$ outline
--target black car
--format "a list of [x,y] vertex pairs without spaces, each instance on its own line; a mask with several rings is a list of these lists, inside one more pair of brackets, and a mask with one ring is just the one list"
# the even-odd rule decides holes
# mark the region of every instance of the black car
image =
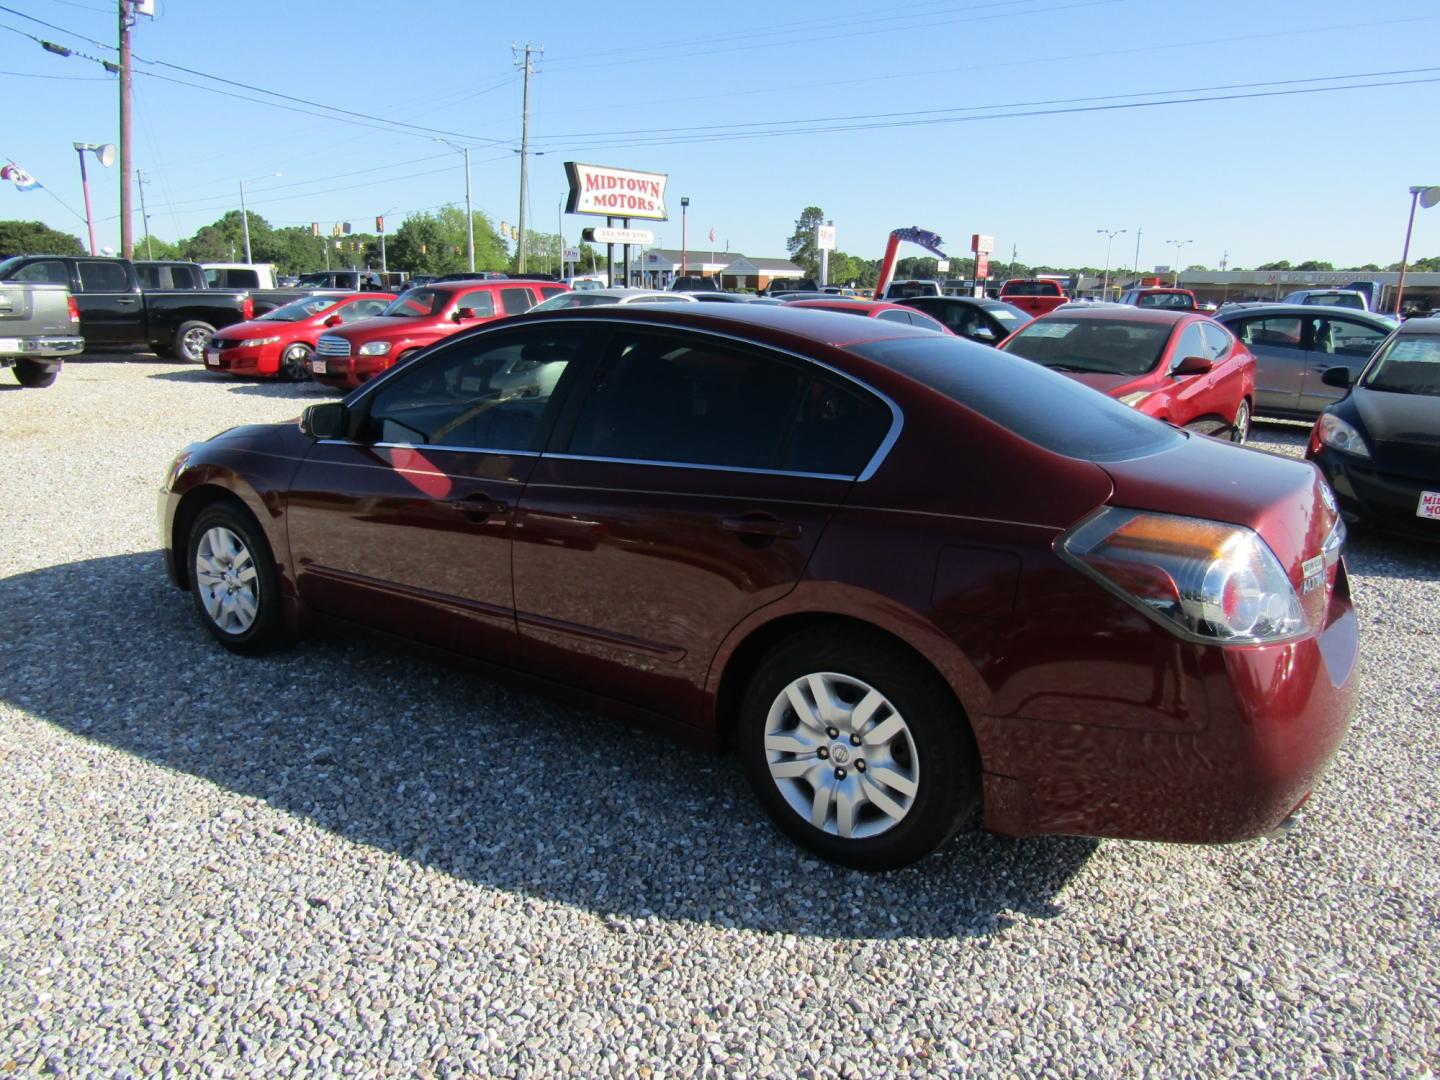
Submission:
[[1345,519],[1389,532],[1440,542],[1440,318],[1413,319],[1400,326],[1377,351],[1352,387],[1346,367],[1332,367],[1323,376],[1327,384],[1350,393],[1321,412],[1312,430],[1306,456],[1320,467],[1334,490]]
[[719,292],[719,285],[717,280],[714,276],[692,275],[678,276],[671,285],[669,290],[680,292]]
[[943,323],[956,335],[984,344],[997,345],[1012,333],[1032,321],[1034,316],[1008,303],[992,299],[954,296],[914,296],[894,301],[923,312]]

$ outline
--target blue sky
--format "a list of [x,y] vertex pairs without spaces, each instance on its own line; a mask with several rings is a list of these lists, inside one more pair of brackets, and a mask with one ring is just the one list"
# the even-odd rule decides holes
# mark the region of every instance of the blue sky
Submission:
[[[690,246],[716,245],[755,255],[780,255],[802,208],[819,204],[836,223],[841,250],[874,258],[893,227],[915,224],[939,232],[959,255],[975,231],[996,237],[996,258],[1069,265],[1104,262],[1107,229],[1127,229],[1113,241],[1112,265],[1131,265],[1140,228],[1142,267],[1176,261],[1168,240],[1188,240],[1179,261],[1247,266],[1278,258],[1387,263],[1399,259],[1411,184],[1440,183],[1440,154],[1431,135],[1440,112],[1440,80],[1436,42],[1440,6],[1393,0],[1242,3],[1235,0],[917,0],[900,10],[852,0],[766,5],[390,2],[158,0],[158,17],[136,28],[134,163],[145,173],[152,232],[172,240],[238,207],[237,181],[246,179],[247,205],[277,225],[349,220],[368,229],[383,210],[393,232],[406,212],[464,200],[463,159],[440,140],[471,146],[475,207],[509,223],[517,220],[521,82],[510,44],[543,45],[531,91],[530,205],[534,227],[554,231],[567,159],[669,173],[672,220],[650,226],[667,246],[680,246],[679,195],[690,196]],[[117,140],[116,82],[96,62],[55,56],[10,29],[0,30],[0,91],[6,99],[0,158],[13,158],[76,211],[83,207],[73,142]],[[102,58],[116,34],[110,0],[1,0],[0,23]],[[0,218],[38,218],[84,237],[84,222],[43,192],[22,193],[0,186]],[[116,175],[91,164],[98,242],[119,246]],[[1386,86],[1121,109],[1127,103],[1400,82]],[[1418,214],[1412,255],[1440,255],[1440,209]],[[347,117],[204,77],[209,75],[378,118]],[[599,219],[565,218],[568,238]]]

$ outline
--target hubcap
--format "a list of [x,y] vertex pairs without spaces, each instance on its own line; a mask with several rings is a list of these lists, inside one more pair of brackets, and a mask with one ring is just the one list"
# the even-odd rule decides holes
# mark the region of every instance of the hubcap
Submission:
[[252,626],[258,613],[259,594],[258,577],[253,558],[239,536],[223,526],[215,526],[205,532],[197,545],[195,559],[195,580],[207,614],[218,628],[229,634],[242,634]]
[[766,720],[764,745],[772,778],[791,809],[817,829],[847,839],[861,839],[882,834],[901,822],[911,808],[918,790],[919,762],[910,729],[899,712],[882,693],[859,679],[841,674],[821,672],[800,677],[783,689],[773,702]]
[[205,347],[212,335],[203,329],[193,329],[186,332],[184,336],[184,344],[187,355],[190,359],[199,359],[203,358]]

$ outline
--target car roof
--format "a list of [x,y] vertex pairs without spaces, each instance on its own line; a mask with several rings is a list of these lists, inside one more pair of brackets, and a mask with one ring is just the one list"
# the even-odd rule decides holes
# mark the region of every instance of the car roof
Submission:
[[807,298],[787,302],[787,307],[852,312],[870,315],[886,310],[906,310],[908,306],[901,303],[834,296],[823,298]]
[[674,302],[696,302],[685,292],[668,292],[663,290],[645,289],[629,287],[614,287],[591,290],[579,290],[589,297],[611,297],[623,300],[630,300],[644,296],[664,296]]
[[1144,308],[1112,303],[1100,303],[1088,305],[1066,305],[1063,309],[1040,316],[1036,321],[1049,321],[1053,317],[1098,321],[1152,322],[1159,324],[1173,324],[1185,319],[1205,314],[1191,310],[1159,308]]
[[1224,306],[1211,316],[1223,320],[1239,317],[1253,317],[1257,315],[1291,315],[1300,316],[1333,315],[1372,320],[1394,326],[1394,318],[1383,313],[1333,305],[1302,304],[1260,301],[1256,302],[1235,302]]
[[1406,336],[1420,334],[1440,335],[1440,317],[1432,316],[1425,317],[1413,317],[1401,323],[1398,328],[1399,333]]

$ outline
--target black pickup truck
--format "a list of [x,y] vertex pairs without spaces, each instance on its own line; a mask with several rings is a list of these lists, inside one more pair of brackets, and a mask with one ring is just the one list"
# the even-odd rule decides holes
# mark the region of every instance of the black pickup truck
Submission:
[[80,311],[80,330],[88,351],[115,346],[148,346],[159,354],[203,364],[205,345],[215,330],[255,317],[253,300],[247,290],[142,289],[135,267],[128,259],[47,255],[19,255],[0,261],[0,281],[43,282],[67,285]]

